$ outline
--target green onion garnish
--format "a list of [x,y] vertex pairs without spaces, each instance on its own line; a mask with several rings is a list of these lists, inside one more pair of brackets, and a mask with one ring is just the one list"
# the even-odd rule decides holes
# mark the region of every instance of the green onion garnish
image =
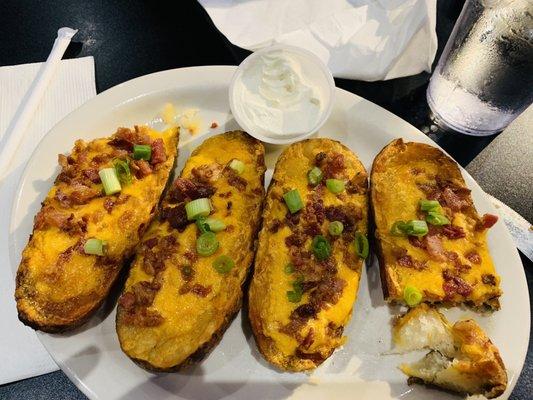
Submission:
[[235,265],[234,261],[228,256],[226,255],[221,255],[215,259],[212,265],[215,270],[219,273],[222,274],[226,274],[231,271],[231,270]]
[[334,193],[335,194],[341,193],[345,188],[345,182],[341,180],[337,179],[327,179],[326,182],[326,186],[330,192]]
[[395,236],[405,236],[405,222],[403,221],[398,221],[394,223],[391,228],[390,233]]
[[151,150],[152,150],[150,145],[137,145],[136,143],[133,147],[133,158],[136,160],[144,159],[142,160],[150,161],[151,157]]
[[294,271],[294,267],[292,263],[289,263],[285,266],[284,271],[287,275],[288,273],[288,275],[293,273]]
[[298,191],[297,189],[293,189],[283,195],[284,200],[291,214],[293,214],[300,210],[304,206]]
[[339,236],[343,232],[344,226],[342,222],[340,221],[334,221],[329,224],[328,229],[329,233],[334,236]]
[[107,242],[104,241],[99,239],[94,238],[90,238],[85,242],[84,247],[84,252],[85,254],[102,256],[105,254],[106,250]]
[[419,203],[420,209],[423,211],[434,211],[439,209],[440,207],[440,203],[436,200],[420,200]]
[[398,236],[408,235],[415,236],[425,236],[428,232],[428,227],[426,221],[420,220],[411,220],[406,222],[398,221],[394,223],[391,229],[391,234]]
[[196,244],[197,253],[202,256],[209,256],[215,253],[219,246],[219,243],[216,236],[213,232],[205,232],[200,235],[197,239]]
[[422,294],[417,288],[410,286],[406,286],[403,292],[403,296],[405,301],[408,306],[413,307],[420,303],[422,299]]
[[369,252],[369,243],[367,237],[363,234],[359,232],[356,232],[355,235],[354,245],[355,247],[355,251],[358,256],[364,259],[368,258]]
[[328,241],[323,235],[318,235],[313,238],[312,244],[312,249],[314,254],[317,259],[321,261],[327,259],[331,254],[331,247]]
[[447,217],[437,212],[430,211],[427,213],[426,220],[427,222],[433,225],[439,226],[451,224]]
[[206,222],[206,217],[201,216],[196,218],[196,224],[201,234],[211,231],[209,226]]
[[293,303],[298,303],[301,301],[303,294],[303,277],[299,276],[296,280],[292,282],[293,291],[288,291],[286,292],[288,300]]
[[214,232],[218,232],[222,231],[226,229],[226,226],[224,222],[218,219],[214,218],[205,218],[205,223],[208,227],[210,231]]
[[243,173],[245,169],[245,164],[241,161],[237,159],[233,159],[229,164],[229,167],[233,170],[239,175]]
[[195,200],[188,202],[185,206],[187,217],[188,220],[194,220],[199,217],[207,217],[211,211],[211,204],[209,198],[200,198]]
[[118,178],[121,184],[124,185],[130,184],[132,181],[132,177],[131,172],[129,167],[129,163],[130,162],[119,159],[115,159],[113,162],[114,168],[116,172]]
[[121,191],[121,185],[116,172],[115,168],[104,168],[99,171],[99,175],[106,195],[111,195],[117,193]]
[[309,171],[307,175],[309,184],[313,186],[317,185],[321,182],[323,178],[323,174],[321,169],[317,167],[315,167],[310,170]]

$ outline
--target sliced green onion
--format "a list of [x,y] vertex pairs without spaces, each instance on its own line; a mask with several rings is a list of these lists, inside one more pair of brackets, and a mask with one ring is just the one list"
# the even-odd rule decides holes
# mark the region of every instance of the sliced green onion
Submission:
[[293,303],[297,303],[301,301],[303,294],[303,277],[299,276],[296,280],[292,282],[293,291],[288,291],[286,292],[288,300]]
[[233,170],[239,175],[243,173],[245,169],[245,164],[241,161],[237,159],[233,159],[229,164],[229,167]]
[[440,203],[436,200],[420,200],[419,203],[420,209],[423,211],[432,211],[436,210],[440,208]]
[[150,145],[139,145],[135,144],[133,147],[133,158],[137,160],[144,159],[142,160],[150,161],[151,157],[151,150],[152,150]]
[[314,254],[317,259],[321,261],[327,259],[331,254],[331,245],[325,237],[321,235],[314,236],[312,243],[312,249]]
[[321,182],[323,178],[323,174],[321,169],[317,167],[315,167],[310,170],[309,171],[307,175],[309,184],[313,186],[317,185]]
[[427,222],[433,225],[439,226],[451,224],[447,217],[437,212],[430,211],[427,213],[426,220]]
[[395,236],[405,236],[405,224],[407,224],[403,221],[398,221],[394,223],[391,228],[390,233]]
[[428,227],[426,221],[420,220],[411,220],[407,222],[406,222],[404,226],[403,227],[404,231],[407,235],[416,236],[423,236],[427,234],[428,232]]
[[106,250],[107,242],[99,239],[94,238],[90,238],[85,242],[84,247],[84,252],[85,254],[102,256],[105,254]]
[[302,200],[297,189],[293,189],[283,195],[284,200],[291,214],[295,213],[304,207]]
[[368,258],[369,252],[369,243],[367,237],[363,234],[359,232],[355,232],[355,238],[354,243],[356,254],[360,257],[364,259]]
[[215,253],[219,246],[219,243],[214,232],[205,232],[200,235],[197,239],[196,244],[196,249],[198,254],[202,256],[209,256]]
[[222,231],[226,229],[226,226],[224,222],[218,219],[214,218],[205,218],[205,223],[208,227],[210,231],[214,232],[218,232]]
[[116,172],[114,168],[104,168],[99,171],[99,175],[106,195],[111,195],[117,193],[121,191],[121,185]]
[[326,186],[330,192],[334,193],[335,194],[341,193],[345,188],[345,183],[343,180],[335,179],[327,179],[326,182]]
[[222,274],[226,274],[230,272],[231,270],[235,265],[234,261],[229,256],[225,255],[221,255],[215,259],[212,265],[215,270],[219,273]]
[[422,299],[422,294],[417,288],[410,286],[406,286],[403,292],[403,296],[405,301],[408,306],[413,307],[420,303]]
[[285,266],[284,271],[287,275],[288,273],[288,275],[293,273],[294,271],[294,267],[292,263],[289,263]]
[[211,204],[209,198],[200,198],[195,200],[188,202],[185,206],[187,217],[188,220],[194,220],[199,217],[207,217],[211,211]]
[[206,222],[206,217],[201,216],[197,218],[196,219],[196,224],[201,234],[211,231],[209,226]]
[[118,178],[121,184],[126,185],[131,183],[132,181],[132,175],[129,166],[129,162],[124,160],[119,159],[115,159],[113,162],[114,168],[116,172]]
[[344,226],[342,222],[340,221],[334,221],[329,224],[328,229],[329,233],[334,236],[339,236],[343,232]]

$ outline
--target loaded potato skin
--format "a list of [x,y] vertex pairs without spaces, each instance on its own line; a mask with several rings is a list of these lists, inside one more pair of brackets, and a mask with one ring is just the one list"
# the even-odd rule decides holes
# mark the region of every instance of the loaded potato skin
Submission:
[[[255,251],[264,194],[264,149],[261,143],[240,131],[226,133],[209,138],[192,153],[181,174],[172,185],[163,201],[159,217],[148,229],[139,247],[117,309],[116,329],[121,347],[128,357],[145,369],[164,372],[177,371],[204,358],[219,341],[241,306],[243,293],[242,286],[249,272]],[[188,214],[194,201],[204,202],[204,198],[210,206],[209,215],[190,220]],[[205,246],[206,236],[209,243]]]
[[[406,142],[399,138],[386,146],[374,160],[371,176],[371,207],[375,225],[375,235],[384,297],[387,301],[405,303],[411,306],[419,302],[458,304],[466,303],[478,308],[498,309],[501,292],[499,285],[500,279],[496,272],[488,249],[486,237],[487,229],[497,222],[497,216],[487,214],[480,216],[476,211],[470,193],[456,163],[437,148],[422,143]],[[416,300],[410,305],[410,297]]]
[[[60,172],[34,220],[34,228],[23,254],[17,274],[15,296],[20,321],[33,328],[47,332],[63,332],[81,325],[96,311],[106,297],[125,262],[133,255],[134,249],[145,229],[153,217],[161,195],[166,185],[177,155],[178,130],[173,128],[161,133],[146,127],[137,127],[133,129],[119,128],[113,136],[86,142],[79,139],[70,155],[59,155]],[[121,190],[113,194],[106,195],[99,171],[106,169],[113,172],[120,163]],[[134,146],[139,145],[145,149],[145,159],[133,159]],[[94,254],[90,241],[100,244],[100,254]]]
[[[349,320],[357,293],[365,251],[361,248],[362,256],[357,255],[354,241],[357,236],[362,247],[367,246],[367,174],[362,164],[350,150],[338,142],[328,139],[310,139],[290,145],[280,156],[267,194],[254,271],[249,293],[249,316],[257,346],[265,359],[280,369],[288,371],[301,371],[315,368],[331,355],[336,348],[344,343],[343,330]],[[300,197],[301,203],[299,207],[296,197]]]

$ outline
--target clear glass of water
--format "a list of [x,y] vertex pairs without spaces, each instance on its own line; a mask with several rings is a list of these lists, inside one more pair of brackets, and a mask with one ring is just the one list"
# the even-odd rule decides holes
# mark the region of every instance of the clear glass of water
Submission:
[[533,102],[533,0],[467,0],[430,81],[427,93],[427,99],[436,124],[445,129],[450,129],[466,134],[480,136],[490,135],[501,131]]

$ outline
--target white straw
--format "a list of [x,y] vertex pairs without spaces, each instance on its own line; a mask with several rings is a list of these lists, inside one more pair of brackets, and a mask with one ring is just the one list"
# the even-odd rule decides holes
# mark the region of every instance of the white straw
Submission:
[[44,93],[57,68],[62,57],[72,38],[78,31],[67,27],[64,27],[58,30],[58,35],[54,42],[51,52],[46,61],[40,69],[18,108],[4,135],[5,143],[0,150],[0,180],[1,182],[9,171],[9,165],[21,142],[25,132],[34,115],[35,111],[40,103]]

